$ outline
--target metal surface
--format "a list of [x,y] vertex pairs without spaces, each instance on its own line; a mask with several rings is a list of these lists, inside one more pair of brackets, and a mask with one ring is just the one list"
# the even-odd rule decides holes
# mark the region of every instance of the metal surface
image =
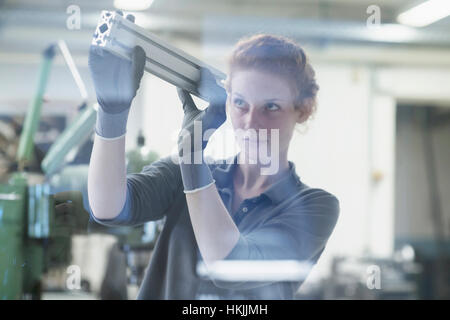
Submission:
[[28,236],[37,239],[48,238],[50,235],[50,225],[54,223],[54,214],[53,205],[49,203],[50,195],[50,186],[47,184],[36,184],[28,187]]
[[0,299],[20,299],[21,297],[24,280],[24,231],[26,206],[26,198],[27,190],[26,181],[22,179],[15,179],[14,185],[0,185],[0,193],[2,197],[0,200],[0,241],[1,245],[0,254]]
[[172,46],[153,34],[149,32],[115,12],[103,11],[97,27],[92,41],[92,45],[100,46],[118,56],[129,59],[131,49],[136,46],[141,46],[144,50],[146,54],[146,59],[145,70],[170,83],[178,87],[182,88],[199,97],[205,100],[209,100],[208,95],[201,95],[197,90],[198,83],[200,79],[200,66],[209,69],[216,78],[217,83],[222,85],[221,81],[225,79],[226,75],[220,71],[202,62],[183,51]]

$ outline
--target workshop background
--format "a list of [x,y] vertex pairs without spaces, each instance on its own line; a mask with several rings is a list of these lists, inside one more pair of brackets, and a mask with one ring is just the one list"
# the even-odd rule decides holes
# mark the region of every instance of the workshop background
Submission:
[[[319,86],[318,109],[313,119],[296,132],[291,143],[289,159],[295,163],[300,178],[308,185],[322,188],[336,195],[341,205],[339,221],[321,258],[297,294],[297,299],[450,299],[450,20],[449,1],[381,0],[251,0],[229,1],[194,0],[114,1],[0,0],[0,248],[0,299],[134,299],[163,220],[136,228],[76,228],[66,231],[54,212],[52,195],[64,191],[79,191],[83,195],[82,206],[87,207],[87,172],[92,144],[95,112],[87,113],[97,102],[87,64],[89,45],[102,10],[122,9],[134,13],[138,24],[172,45],[225,72],[227,55],[238,38],[260,31],[291,37],[304,47],[315,69]],[[128,172],[139,172],[143,165],[174,152],[183,114],[175,87],[146,72],[129,116],[126,140]],[[76,81],[57,45],[48,73],[40,113],[34,113],[39,125],[31,140],[32,159],[24,164],[18,161],[20,139],[24,139],[26,113],[37,104],[45,66],[44,51],[59,40],[64,40],[81,77]],[[218,159],[235,154],[234,139],[229,134],[231,127],[228,119],[212,138],[206,153]],[[53,162],[43,162],[53,146],[81,115],[85,116],[83,135],[66,139],[58,144],[74,146],[52,157]],[[437,12],[422,6],[412,17],[399,15],[425,2],[435,2],[441,20],[421,22]],[[17,174],[26,170],[26,179]]]

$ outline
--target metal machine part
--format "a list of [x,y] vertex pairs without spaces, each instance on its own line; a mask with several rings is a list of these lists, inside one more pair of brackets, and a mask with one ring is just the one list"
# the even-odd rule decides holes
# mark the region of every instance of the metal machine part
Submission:
[[96,111],[94,106],[86,106],[83,111],[79,113],[74,121],[70,125],[57,139],[52,145],[46,155],[41,164],[41,168],[46,175],[50,175],[54,174],[64,166],[68,153],[73,149],[87,141],[87,140],[92,133],[92,129],[95,123],[96,117]]
[[220,71],[206,64],[183,51],[167,43],[163,40],[115,12],[103,11],[92,41],[92,45],[102,47],[114,54],[123,58],[130,59],[130,53],[132,48],[136,46],[141,46],[144,50],[146,54],[146,59],[145,70],[168,82],[189,92],[205,100],[210,101],[209,96],[203,96],[198,92],[197,88],[200,77],[200,67],[207,68],[216,78],[217,85],[223,86],[221,81],[225,79],[226,75]]
[[43,59],[40,70],[37,89],[33,99],[32,100],[24,121],[24,126],[20,137],[20,141],[17,154],[17,160],[19,164],[19,171],[22,171],[26,164],[32,160],[32,152],[34,144],[34,137],[37,130],[40,119],[42,105],[43,103],[43,96],[47,85],[53,59],[55,52],[55,45],[51,45],[43,52]]
[[20,299],[27,279],[26,270],[28,267],[26,264],[26,243],[24,235],[24,227],[26,219],[25,213],[26,209],[27,186],[24,178],[16,177],[11,185],[0,185],[0,241],[2,245],[0,252],[0,276],[2,281],[0,287],[0,297],[3,299]]

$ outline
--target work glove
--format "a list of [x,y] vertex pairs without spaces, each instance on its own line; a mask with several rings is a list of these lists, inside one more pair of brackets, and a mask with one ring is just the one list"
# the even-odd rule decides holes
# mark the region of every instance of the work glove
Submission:
[[[181,158],[183,155],[183,150],[187,149],[193,152],[203,151],[206,148],[209,138],[217,128],[218,128],[226,121],[226,103],[227,95],[225,90],[217,84],[214,76],[207,68],[201,68],[201,77],[197,89],[201,95],[207,97],[209,104],[207,108],[203,110],[198,109],[188,91],[177,87],[177,92],[183,107],[184,115],[182,125],[182,129],[178,137],[179,153]],[[202,141],[202,144],[196,144],[195,141]],[[194,137],[194,133],[201,135]],[[191,148],[182,148],[186,145]],[[204,137],[205,132],[208,134]],[[200,132],[195,131],[201,129]]]
[[194,192],[205,188],[214,183],[209,167],[203,162],[203,151],[206,147],[210,136],[226,121],[226,91],[216,83],[215,78],[208,69],[202,67],[200,80],[197,88],[200,94],[208,99],[209,103],[208,107],[203,110],[199,110],[195,104],[190,94],[185,89],[177,88],[178,94],[183,106],[184,116],[182,124],[182,129],[178,137],[178,148],[180,160],[180,166],[184,187],[185,193]]
[[[144,70],[146,59],[145,51],[139,46],[134,47],[131,52],[131,61],[117,56],[96,45],[91,45],[89,53],[89,67],[94,84],[99,106],[96,125],[95,129],[97,134],[105,138],[112,139],[120,137],[124,135],[126,131],[126,125],[132,100],[136,95]],[[134,22],[134,16],[127,15],[127,19]],[[118,13],[123,15],[119,10]]]

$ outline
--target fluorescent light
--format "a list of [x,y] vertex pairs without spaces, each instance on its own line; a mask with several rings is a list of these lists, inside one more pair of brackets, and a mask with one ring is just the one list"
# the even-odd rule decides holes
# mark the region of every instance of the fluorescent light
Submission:
[[292,260],[222,260],[213,262],[207,266],[204,262],[197,263],[197,274],[202,277],[225,281],[294,281],[305,280],[312,268],[311,262]]
[[416,27],[421,27],[426,26],[435,22],[450,15],[450,0],[429,0],[425,2],[402,13],[397,17],[397,21],[402,24],[408,25]]
[[153,1],[154,0],[114,0],[114,6],[118,9],[119,9],[127,11],[140,11],[148,9],[151,5]]

